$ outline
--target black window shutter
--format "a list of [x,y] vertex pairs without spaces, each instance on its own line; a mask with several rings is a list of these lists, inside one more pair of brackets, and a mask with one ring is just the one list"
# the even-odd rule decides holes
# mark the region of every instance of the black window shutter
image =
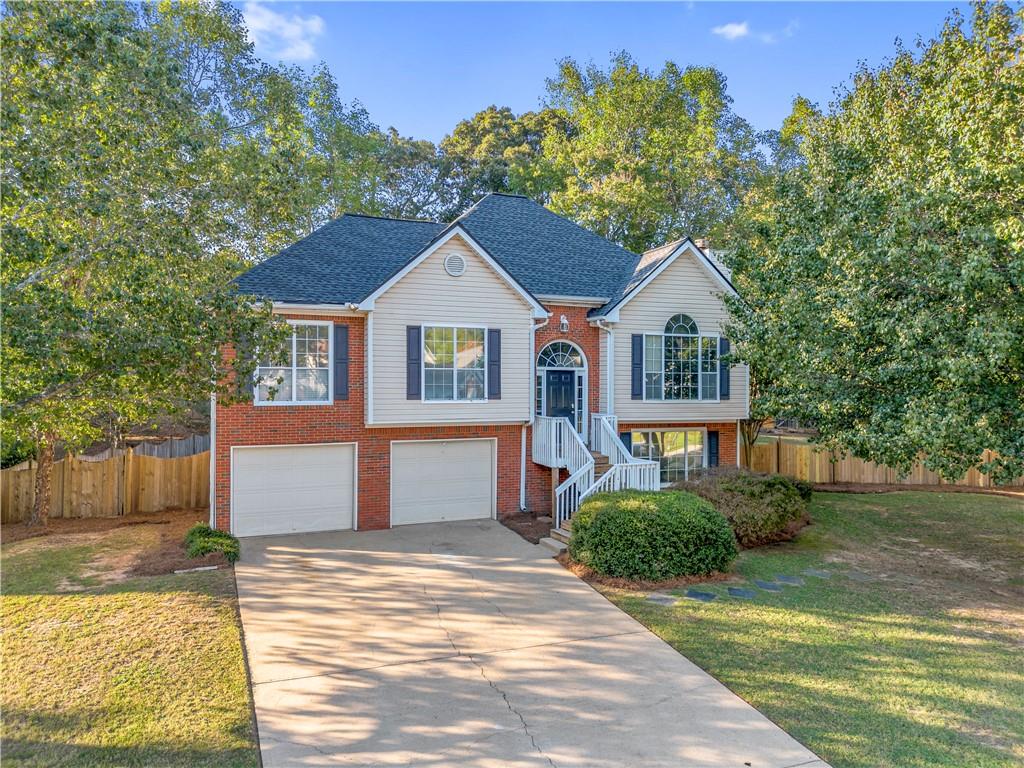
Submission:
[[644,339],[643,334],[633,334],[631,338],[631,399],[635,400],[639,400],[643,399],[643,384],[644,386],[643,367]]
[[719,466],[719,431],[708,431],[707,436],[708,467],[715,467]]
[[349,325],[337,322],[334,326],[334,369],[333,373],[334,379],[334,401],[349,400]]
[[723,337],[719,339],[719,396],[721,400],[726,400],[730,399],[730,364],[724,361],[723,358],[730,353],[730,341]]
[[421,399],[421,367],[422,331],[421,326],[407,326],[407,387],[406,398],[412,400]]
[[488,329],[486,341],[487,381],[487,399],[501,400],[501,329]]
[[628,431],[624,432],[620,432],[619,437],[622,442],[630,453],[632,452],[632,433]]

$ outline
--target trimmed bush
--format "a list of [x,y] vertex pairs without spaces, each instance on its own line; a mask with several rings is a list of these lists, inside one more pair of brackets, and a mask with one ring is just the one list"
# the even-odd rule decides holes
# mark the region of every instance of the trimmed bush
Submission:
[[208,524],[198,523],[186,532],[185,541],[186,553],[189,558],[198,558],[214,552],[222,552],[229,562],[238,561],[240,553],[238,540],[230,534],[211,528]]
[[573,516],[569,552],[573,559],[603,575],[637,580],[658,581],[684,576],[706,575],[727,569],[737,554],[734,537],[727,521],[710,503],[690,493],[675,491],[651,492],[624,491],[597,495],[587,499]]
[[707,500],[727,518],[741,547],[748,548],[791,539],[809,520],[807,509],[811,494],[811,484],[796,481],[781,475],[756,474],[745,471],[726,471],[716,474],[707,474],[695,482],[681,483],[675,487],[687,490]]

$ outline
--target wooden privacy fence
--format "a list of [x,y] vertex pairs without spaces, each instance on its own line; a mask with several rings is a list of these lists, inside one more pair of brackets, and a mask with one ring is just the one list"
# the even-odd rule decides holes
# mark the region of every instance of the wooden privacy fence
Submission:
[[[976,470],[971,470],[956,482],[942,480],[937,474],[926,469],[920,463],[915,465],[909,474],[902,477],[892,468],[859,459],[848,455],[840,457],[832,452],[821,450],[801,439],[768,437],[761,437],[753,447],[749,468],[756,472],[776,473],[817,484],[851,483],[862,484],[939,485],[949,485],[981,488],[1024,487],[1024,478],[1019,478],[1009,484],[994,485],[989,476]],[[985,451],[984,459],[988,460],[994,454]]]
[[[210,484],[209,471],[209,451],[178,458],[160,458],[137,454],[131,449],[99,462],[68,456],[53,465],[50,518],[113,517],[136,513],[151,513],[173,508],[208,508]],[[35,462],[27,462],[0,472],[0,521],[7,523],[19,522],[28,518],[33,504],[36,469]]]

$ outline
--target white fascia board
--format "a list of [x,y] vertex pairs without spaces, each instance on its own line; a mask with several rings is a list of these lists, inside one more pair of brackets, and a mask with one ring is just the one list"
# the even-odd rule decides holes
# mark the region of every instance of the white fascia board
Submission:
[[689,251],[705,269],[712,278],[724,291],[733,295],[738,295],[734,287],[722,275],[708,258],[688,237],[679,247],[656,268],[606,313],[602,317],[610,322],[619,322],[619,310],[635,297],[669,267],[683,253]]
[[546,304],[562,305],[567,306],[576,306],[599,307],[604,305],[609,301],[609,297],[587,297],[554,295],[539,295],[535,298]]
[[280,314],[291,313],[326,314],[338,316],[358,316],[363,313],[357,310],[356,303],[342,304],[310,304],[291,302],[280,302],[274,301],[272,305],[273,311]]
[[458,235],[532,307],[534,318],[546,318],[551,315],[536,298],[531,294],[517,281],[480,245],[460,226],[455,226],[444,236],[425,249],[404,267],[362,301],[357,308],[363,311],[373,311],[375,300],[386,292],[420,264],[454,237]]

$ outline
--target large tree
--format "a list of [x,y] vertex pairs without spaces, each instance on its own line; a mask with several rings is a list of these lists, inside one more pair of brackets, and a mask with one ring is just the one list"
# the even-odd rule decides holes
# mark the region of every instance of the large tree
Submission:
[[550,109],[516,115],[507,107],[497,107],[492,105],[458,124],[440,144],[448,197],[446,215],[452,217],[459,214],[487,193],[496,192],[523,194],[545,204],[558,181],[551,176],[551,164],[546,162],[542,150],[543,139],[550,132],[564,132],[564,120],[558,111]]
[[3,441],[30,440],[38,449],[35,521],[45,520],[54,445],[78,448],[102,435],[102,424],[142,422],[207,397],[215,387],[226,397],[235,393],[229,379],[248,380],[252,370],[249,355],[225,362],[218,353],[222,345],[243,343],[271,352],[281,338],[267,308],[237,294],[230,285],[245,256],[258,257],[278,244],[274,233],[294,231],[299,206],[286,190],[305,140],[294,111],[296,98],[286,73],[255,62],[236,9],[225,3],[163,3],[158,7],[98,2],[76,4],[7,2],[3,10],[2,196],[0,206],[2,226],[3,356],[2,389]]
[[[814,423],[824,444],[905,471],[922,455],[927,466],[952,480],[974,466],[1002,481],[1024,473],[1024,192],[1024,78],[1021,10],[998,4],[976,4],[970,26],[953,13],[938,39],[920,44],[918,54],[899,48],[894,59],[876,70],[862,68],[824,116],[804,108],[799,118],[799,160],[782,169],[777,182],[753,197],[736,224],[730,258],[741,299],[733,302],[737,356],[771,372],[770,405],[774,412]],[[995,451],[996,458],[983,460],[985,450]]]
[[608,70],[593,65],[583,68],[570,58],[561,62],[558,75],[548,82],[547,105],[563,117],[565,130],[547,132],[543,144],[544,157],[553,164],[562,186],[551,194],[551,208],[588,228],[637,252],[679,237],[718,234],[762,164],[756,133],[732,112],[724,75],[712,68],[691,66],[684,69],[669,61],[657,74],[640,68],[625,52],[614,57]]

